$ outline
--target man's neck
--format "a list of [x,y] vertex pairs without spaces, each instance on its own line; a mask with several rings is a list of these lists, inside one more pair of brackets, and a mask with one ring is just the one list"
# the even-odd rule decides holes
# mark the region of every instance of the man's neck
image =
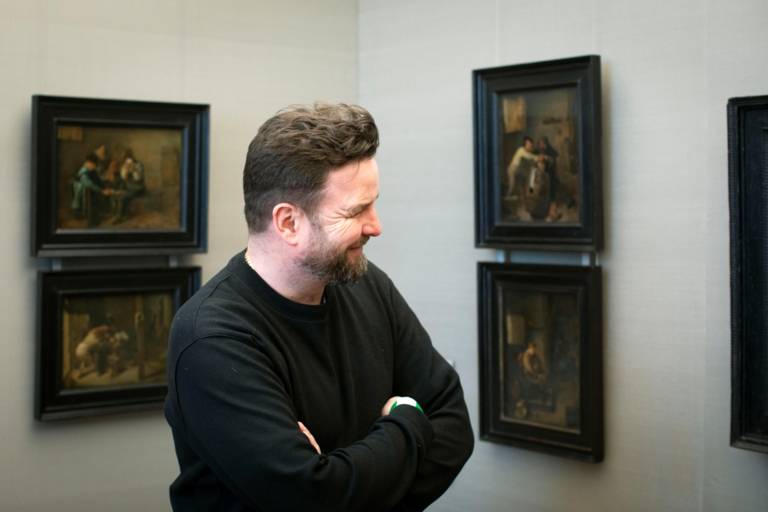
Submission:
[[267,244],[260,243],[251,236],[248,241],[245,256],[246,263],[274,290],[283,297],[298,303],[309,305],[319,305],[322,301],[326,283],[306,274],[302,269],[298,268],[289,257],[270,250],[266,247]]

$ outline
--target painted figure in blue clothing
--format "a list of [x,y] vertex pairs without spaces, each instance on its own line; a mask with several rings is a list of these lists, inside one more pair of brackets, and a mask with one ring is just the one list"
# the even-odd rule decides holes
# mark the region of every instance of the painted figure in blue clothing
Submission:
[[85,212],[84,209],[84,196],[87,190],[106,196],[110,193],[109,189],[105,188],[97,170],[99,162],[98,158],[94,153],[87,156],[82,166],[78,171],[73,184],[73,199],[71,207],[76,216],[81,217],[89,213],[89,218],[94,216],[95,212]]

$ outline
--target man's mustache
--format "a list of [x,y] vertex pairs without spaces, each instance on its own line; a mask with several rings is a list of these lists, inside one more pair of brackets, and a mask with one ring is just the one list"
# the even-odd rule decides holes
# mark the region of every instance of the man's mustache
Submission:
[[370,237],[369,236],[365,236],[361,238],[359,242],[351,246],[349,247],[353,249],[362,248],[369,241]]

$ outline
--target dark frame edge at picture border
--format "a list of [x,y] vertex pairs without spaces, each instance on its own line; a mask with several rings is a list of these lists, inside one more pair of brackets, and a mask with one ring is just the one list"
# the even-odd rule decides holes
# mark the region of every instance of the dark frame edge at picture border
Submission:
[[[764,293],[768,282],[768,256],[760,239],[750,229],[764,233],[768,223],[765,219],[768,197],[764,186],[745,183],[748,179],[763,184],[768,178],[768,169],[755,168],[754,162],[745,154],[749,151],[765,152],[766,148],[749,147],[744,119],[748,112],[763,111],[764,126],[768,126],[768,96],[730,98],[727,107],[728,139],[728,166],[730,227],[731,347],[731,410],[730,443],[733,447],[768,454],[768,411],[765,387],[768,382],[768,367],[762,367],[762,382],[754,382],[760,378],[759,372],[748,365],[764,359],[768,349],[768,322],[764,317],[763,308],[768,300]],[[763,425],[761,431],[755,431],[752,420],[760,405],[751,390],[756,387],[762,390]],[[759,176],[753,176],[756,170]]]
[[[169,255],[205,252],[207,248],[208,231],[209,104],[201,104],[101,99],[40,95],[32,95],[31,149],[32,185],[31,217],[32,221],[31,252],[32,257],[73,257],[129,255]],[[116,126],[146,123],[173,125],[183,131],[180,186],[182,210],[179,229],[125,230],[95,230],[92,234],[85,230],[58,230],[56,219],[57,198],[58,176],[54,176],[56,156],[53,151],[56,119],[61,117],[86,124],[102,123]]]
[[[479,406],[480,439],[591,463],[603,462],[604,457],[604,431],[602,297],[602,268],[595,266],[584,267],[579,266],[541,265],[477,262],[478,304]],[[546,438],[546,428],[531,427],[544,435],[513,435],[507,432],[495,432],[493,428],[493,408],[491,402],[494,396],[492,371],[498,371],[498,363],[494,369],[490,346],[494,343],[493,336],[497,319],[494,309],[494,284],[497,276],[503,273],[544,277],[560,276],[567,280],[579,274],[586,292],[590,293],[585,305],[586,323],[582,322],[580,336],[586,336],[584,343],[589,344],[581,360],[589,362],[589,367],[580,377],[584,399],[583,407],[589,414],[582,416],[588,431],[583,442],[564,442]]]
[[161,290],[172,291],[174,295],[173,313],[199,289],[201,280],[201,267],[173,267],[165,268],[56,271],[38,271],[38,288],[35,391],[34,414],[35,419],[43,422],[156,409],[162,408],[167,390],[167,383],[127,386],[123,388],[87,389],[69,393],[70,398],[62,398],[61,377],[61,307],[63,298],[68,294],[89,293],[136,293]]
[[[473,107],[475,224],[475,246],[479,248],[600,251],[603,246],[602,141],[601,68],[599,55],[587,55],[575,57],[472,70]],[[579,226],[558,226],[556,222],[546,226],[504,226],[495,218],[493,182],[496,178],[496,170],[491,168],[492,153],[499,150],[493,138],[491,99],[495,91],[485,94],[485,82],[493,78],[509,76],[534,76],[538,74],[563,72],[583,67],[586,79],[584,84],[579,84],[579,112],[586,108],[580,120],[584,138],[579,145],[583,167],[580,183],[583,197],[588,195],[589,199],[584,201],[583,224]]]

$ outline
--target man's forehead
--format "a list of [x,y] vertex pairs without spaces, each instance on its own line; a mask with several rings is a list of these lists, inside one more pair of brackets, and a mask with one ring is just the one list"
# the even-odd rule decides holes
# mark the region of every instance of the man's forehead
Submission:
[[363,161],[358,160],[349,162],[343,166],[331,169],[326,178],[326,188],[329,184],[333,183],[341,185],[351,183],[360,177],[360,175],[363,165]]
[[355,210],[374,202],[378,197],[379,193],[377,186],[373,188],[358,186],[360,187],[343,187],[337,186],[324,189],[322,198],[318,207],[329,215],[337,214],[346,215],[356,213]]
[[370,195],[372,192],[374,196],[378,195],[378,169],[373,158],[365,161],[352,162],[340,168],[330,171],[327,177],[324,188],[324,192],[340,192],[346,195]]

